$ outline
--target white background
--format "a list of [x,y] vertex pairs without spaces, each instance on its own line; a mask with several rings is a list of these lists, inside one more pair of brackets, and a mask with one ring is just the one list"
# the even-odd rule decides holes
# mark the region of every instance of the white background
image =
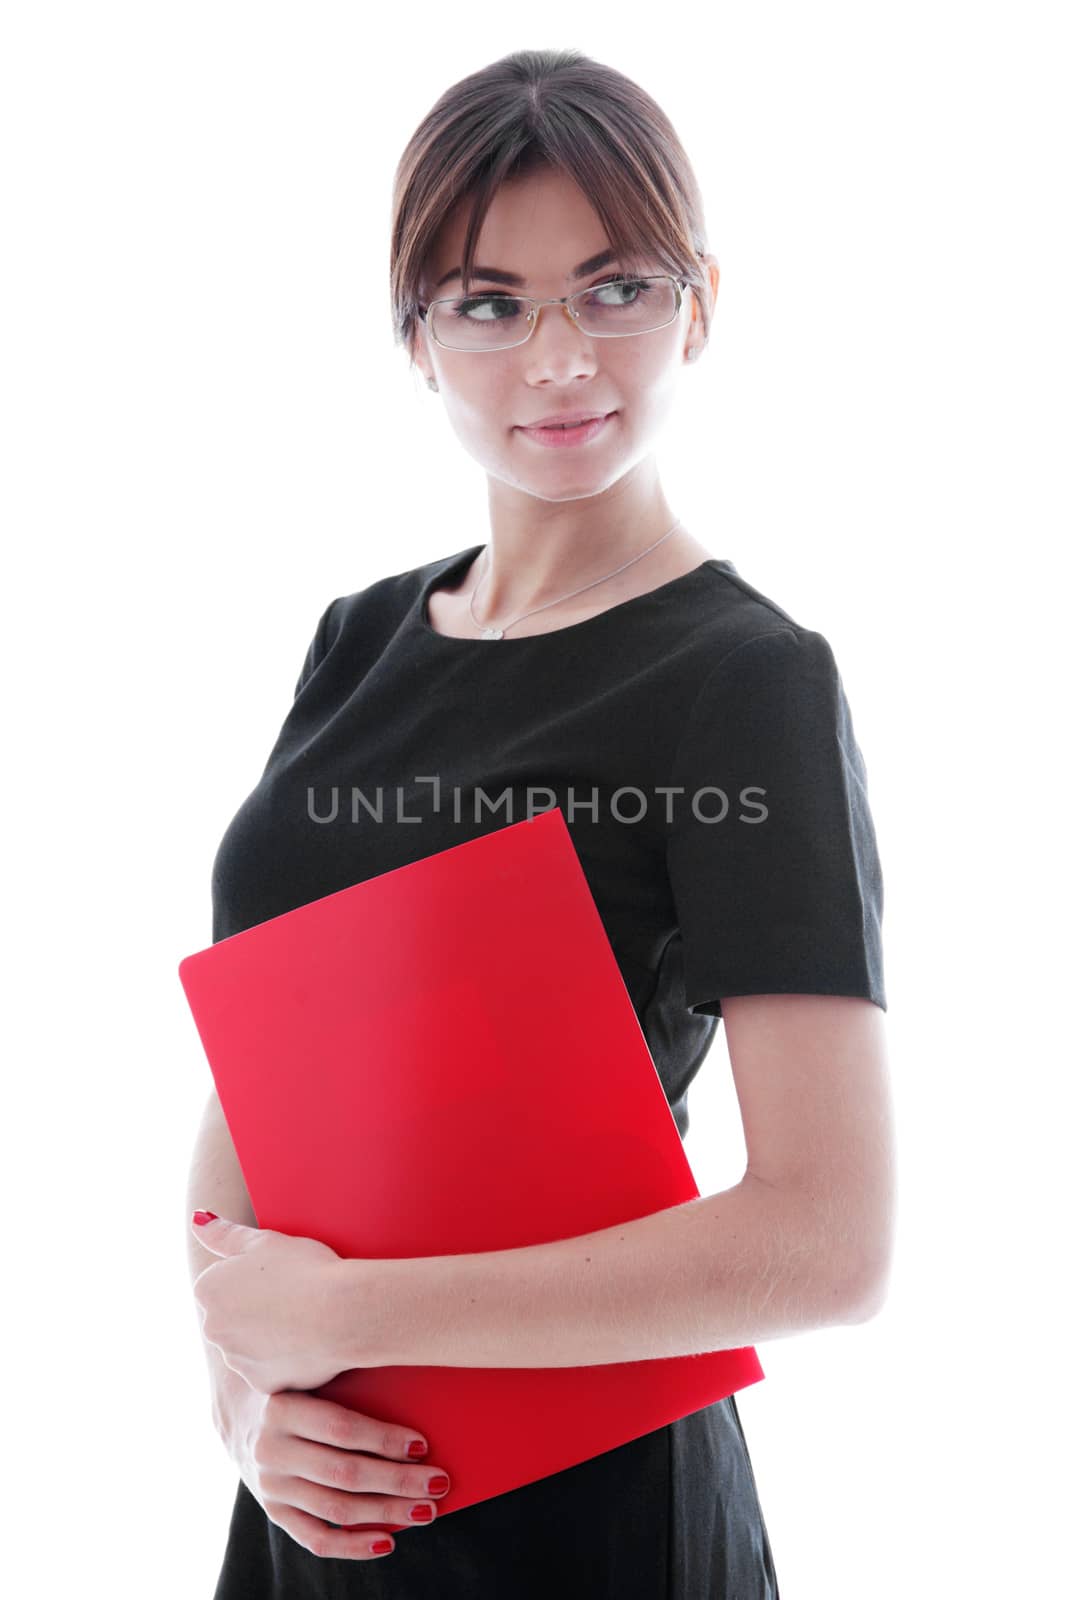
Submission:
[[[901,1201],[890,1303],[873,1322],[762,1345],[766,1380],[738,1396],[782,1586],[791,1600],[1048,1593],[1057,1580],[1062,1436],[1061,1323],[1050,1314],[1062,1269],[1059,787],[1064,334],[1062,55],[1053,49],[1052,7],[943,3],[583,7],[504,25],[504,8],[363,10],[352,4],[35,4],[6,6],[0,36],[4,621],[7,769],[6,1385],[9,1554],[33,1573],[18,1594],[81,1593],[91,1572],[110,1596],[209,1596],[220,1561],[237,1475],[215,1434],[185,1256],[185,1175],[210,1075],[176,976],[180,958],[210,942],[209,865],[222,830],[263,769],[319,613],[331,597],[486,539],[485,479],[392,339],[388,294],[389,200],[395,162],[418,121],[447,85],[515,48],[572,45],[636,78],[671,117],[696,167],[722,283],[708,351],[690,370],[657,454],[670,502],[707,547],[834,645],[866,760],[886,882],[886,965]],[[723,1035],[692,1092],[688,1155],[704,1193],[736,1181],[744,1158]]]

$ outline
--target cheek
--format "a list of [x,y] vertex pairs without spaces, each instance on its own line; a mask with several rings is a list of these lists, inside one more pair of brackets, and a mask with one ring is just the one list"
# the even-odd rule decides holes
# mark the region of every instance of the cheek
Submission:
[[[521,411],[512,416],[516,405],[515,392],[516,387],[489,370],[487,361],[480,370],[468,370],[448,377],[451,406],[454,415],[469,433],[483,435],[504,430],[521,415]],[[471,363],[472,369],[477,362],[478,357],[474,356]]]

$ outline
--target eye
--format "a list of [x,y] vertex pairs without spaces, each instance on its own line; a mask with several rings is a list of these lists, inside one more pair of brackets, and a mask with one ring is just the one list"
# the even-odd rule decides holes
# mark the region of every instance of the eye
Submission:
[[[484,324],[515,319],[520,316],[527,298],[486,291],[448,302],[448,315],[455,319]],[[621,276],[615,271],[578,293],[595,298],[596,303],[608,308],[620,308],[635,305],[655,288],[642,278]]]
[[[504,320],[517,314],[519,302],[513,297],[496,294],[480,294],[453,303],[452,314],[458,318],[479,322]],[[498,307],[506,308],[502,316],[489,315],[483,316],[477,314],[483,310],[487,311]]]
[[[616,279],[602,286],[596,286],[588,293],[596,292],[597,301],[610,306],[621,306],[634,304],[652,289],[652,285],[642,279],[627,278]],[[603,299],[604,294],[608,295],[617,290],[623,298],[615,299]]]

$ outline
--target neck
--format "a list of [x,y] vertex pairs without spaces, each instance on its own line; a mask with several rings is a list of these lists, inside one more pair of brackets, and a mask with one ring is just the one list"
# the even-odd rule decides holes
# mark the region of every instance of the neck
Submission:
[[[473,564],[465,588],[470,595],[477,585],[476,609],[480,619],[503,620],[560,599],[585,585],[595,583],[631,560],[647,587],[650,570],[677,560],[676,549],[684,532],[680,526],[638,565],[635,560],[665,535],[677,520],[657,481],[644,492],[614,493],[551,505],[522,495],[520,502],[490,498],[491,539]],[[621,572],[618,583],[624,584],[631,574]]]

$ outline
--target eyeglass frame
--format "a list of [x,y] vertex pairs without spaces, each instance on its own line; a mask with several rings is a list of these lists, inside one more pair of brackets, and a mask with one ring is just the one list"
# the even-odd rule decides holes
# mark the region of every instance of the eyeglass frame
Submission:
[[[581,296],[620,282],[645,281],[668,279],[675,289],[675,305],[671,318],[653,328],[617,333],[595,333],[588,328],[580,330],[595,338],[633,337],[672,325],[678,319],[688,282],[671,274],[654,274],[631,273],[621,274],[605,282],[588,286],[567,296],[536,300],[532,297],[511,292],[506,289],[478,291],[468,295],[438,297],[424,306],[417,304],[418,317],[426,324],[429,335],[440,348],[467,354],[489,354],[520,347],[531,339],[536,329],[541,311],[545,306],[557,304],[565,306],[567,314],[575,327],[580,329],[580,313],[573,309],[572,302]],[[451,346],[444,344],[433,331],[429,315],[435,305],[452,301],[479,298],[508,298],[526,301],[534,307],[529,332],[513,344],[482,349]]]

